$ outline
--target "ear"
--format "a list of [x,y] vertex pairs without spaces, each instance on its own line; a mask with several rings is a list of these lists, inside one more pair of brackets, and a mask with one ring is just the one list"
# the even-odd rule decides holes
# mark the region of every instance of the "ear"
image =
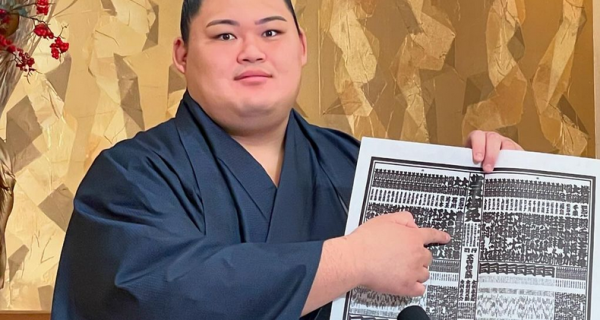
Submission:
[[300,27],[300,32],[299,36],[301,44],[301,50],[302,50],[301,54],[301,58],[302,66],[305,66],[307,62],[308,56],[308,51],[307,40],[305,31],[301,28]]
[[186,73],[187,65],[187,47],[182,38],[178,37],[173,44],[173,63],[180,72],[184,74]]

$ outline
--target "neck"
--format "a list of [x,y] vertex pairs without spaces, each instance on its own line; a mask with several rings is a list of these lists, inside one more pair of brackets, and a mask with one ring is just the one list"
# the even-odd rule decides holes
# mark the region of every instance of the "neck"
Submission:
[[255,132],[243,134],[231,134],[232,138],[245,148],[265,170],[275,185],[279,185],[280,175],[284,157],[284,151],[285,135],[288,123],[287,118],[286,121],[280,123],[276,126],[267,130],[263,130]]

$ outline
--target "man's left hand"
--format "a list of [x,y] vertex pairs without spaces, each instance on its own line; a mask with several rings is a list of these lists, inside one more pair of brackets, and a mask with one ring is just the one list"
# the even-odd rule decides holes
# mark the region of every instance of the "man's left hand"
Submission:
[[523,151],[522,147],[514,141],[495,132],[483,131],[477,130],[470,133],[464,145],[472,149],[473,159],[474,163],[482,163],[483,170],[487,173],[492,172],[496,164],[500,150],[518,150]]

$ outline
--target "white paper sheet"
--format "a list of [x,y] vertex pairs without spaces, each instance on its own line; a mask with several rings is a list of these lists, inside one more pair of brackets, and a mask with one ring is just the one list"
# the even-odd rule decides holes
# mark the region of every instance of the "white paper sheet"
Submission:
[[425,295],[416,299],[375,293],[365,288],[357,288],[333,302],[331,319],[395,319],[402,309],[410,305],[421,305],[433,319],[543,319],[600,320],[600,244],[597,240],[600,229],[597,182],[600,175],[600,160],[515,151],[501,151],[494,173],[484,174],[479,165],[473,163],[471,149],[403,142],[370,138],[363,138],[349,211],[346,234],[350,233],[367,220],[381,214],[400,211],[410,211],[420,226],[434,227],[448,232],[454,237],[450,245],[430,247],[434,257]]

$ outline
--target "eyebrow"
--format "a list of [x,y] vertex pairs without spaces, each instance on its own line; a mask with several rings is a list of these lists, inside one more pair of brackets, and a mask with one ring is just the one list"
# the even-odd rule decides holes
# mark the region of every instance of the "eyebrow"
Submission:
[[257,25],[264,24],[269,22],[278,20],[280,21],[287,22],[287,20],[281,16],[269,16],[271,17],[267,17],[260,20],[255,23]]
[[[206,27],[208,28],[208,27],[222,24],[236,26],[240,26],[240,23],[234,20],[228,19],[218,19],[220,20],[215,20],[208,23]],[[267,23],[273,21],[282,21],[287,22],[287,20],[281,16],[271,16],[259,20],[254,23],[257,25],[259,25]]]

